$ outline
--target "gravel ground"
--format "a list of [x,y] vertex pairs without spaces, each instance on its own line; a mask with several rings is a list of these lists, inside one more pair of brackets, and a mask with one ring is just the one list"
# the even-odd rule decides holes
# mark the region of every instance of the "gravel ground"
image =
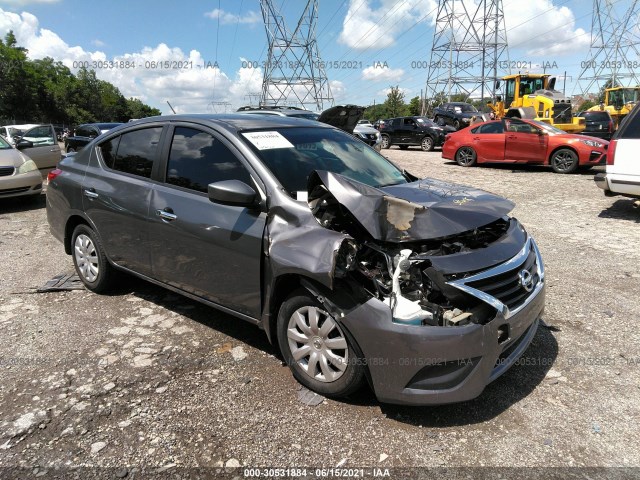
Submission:
[[440,158],[440,152],[389,149],[382,153],[413,173],[480,187],[512,199],[517,205],[513,213],[536,239],[545,261],[548,283],[545,322],[522,360],[474,401],[441,407],[409,408],[379,404],[368,388],[347,401],[325,400],[313,407],[302,400],[305,396],[262,331],[239,320],[134,278],[125,279],[111,295],[96,295],[84,290],[37,294],[34,290],[59,273],[73,273],[72,261],[48,231],[44,200],[0,200],[0,329],[0,467],[23,467],[35,475],[53,468],[110,466],[118,476],[132,475],[138,467],[162,467],[174,472],[183,467],[258,466],[307,467],[589,467],[640,466],[639,434],[640,362],[638,319],[640,312],[640,210],[634,209],[632,199],[606,198],[593,182],[593,171],[559,176],[544,168],[512,166],[463,168]]

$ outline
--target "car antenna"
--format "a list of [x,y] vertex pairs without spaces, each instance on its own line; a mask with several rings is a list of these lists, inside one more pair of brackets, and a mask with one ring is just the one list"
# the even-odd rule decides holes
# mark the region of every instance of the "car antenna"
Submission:
[[173,114],[177,114],[176,113],[174,109],[171,105],[168,100],[166,102],[169,106],[171,109],[173,113]]

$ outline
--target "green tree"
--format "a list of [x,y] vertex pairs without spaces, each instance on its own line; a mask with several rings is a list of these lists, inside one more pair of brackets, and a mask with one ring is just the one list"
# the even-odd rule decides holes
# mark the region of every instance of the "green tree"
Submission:
[[416,116],[421,115],[421,104],[420,97],[418,96],[414,96],[416,97],[411,98],[408,107],[409,115]]
[[161,115],[161,111],[157,108],[153,108],[145,104],[138,99],[130,98],[126,99],[127,109],[127,120],[133,118],[137,119],[152,116],[156,116]]
[[388,114],[391,117],[403,116],[406,115],[408,109],[404,102],[404,94],[398,86],[390,86],[390,90],[384,103]]
[[598,104],[590,100],[585,100],[587,101],[582,102],[577,111],[580,112],[587,110],[597,105]]

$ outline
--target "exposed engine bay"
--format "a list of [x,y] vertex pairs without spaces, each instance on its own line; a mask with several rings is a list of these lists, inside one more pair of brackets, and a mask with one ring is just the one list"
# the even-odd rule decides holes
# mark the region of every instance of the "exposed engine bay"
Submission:
[[[342,243],[336,254],[335,278],[356,281],[368,294],[387,304],[391,310],[394,322],[409,325],[445,326],[450,327],[467,325],[471,323],[483,324],[495,317],[496,309],[487,303],[448,284],[448,281],[466,277],[481,269],[491,267],[504,259],[495,259],[495,252],[482,259],[482,268],[474,268],[482,254],[498,242],[506,239],[516,231],[523,232],[517,221],[505,214],[487,224],[450,235],[421,239],[409,238],[401,242],[384,241],[374,237],[359,218],[337,198],[335,192],[329,189],[324,181],[319,181],[309,189],[308,203],[315,218],[325,228],[343,233],[351,237]],[[390,209],[381,208],[389,198],[379,191],[378,196],[380,201],[372,211],[387,223],[395,222],[392,228],[405,233],[414,227],[415,212],[429,209],[429,207],[393,197],[394,214],[389,216]],[[522,241],[522,236],[510,242],[515,244]],[[407,206],[398,210],[399,202],[404,202]],[[373,192],[367,192],[368,201],[373,197]],[[467,262],[467,257],[476,261]]]

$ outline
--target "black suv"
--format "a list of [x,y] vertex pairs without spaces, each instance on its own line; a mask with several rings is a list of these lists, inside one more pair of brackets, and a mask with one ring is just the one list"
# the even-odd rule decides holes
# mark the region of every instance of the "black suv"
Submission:
[[577,114],[577,117],[585,117],[586,126],[585,130],[580,133],[587,135],[604,139],[608,141],[612,137],[614,130],[614,122],[610,115],[607,111],[584,111]]
[[392,145],[398,145],[401,149],[405,149],[411,146],[419,146],[425,151],[431,151],[437,146],[441,146],[444,142],[445,130],[425,117],[414,116],[410,117],[401,117],[385,120],[380,129],[382,137],[382,148],[388,148]]
[[463,102],[452,102],[448,103],[445,103],[434,109],[434,122],[442,126],[447,125],[451,125],[457,129],[457,130],[468,126],[471,122],[472,117],[480,115],[480,113],[473,105]]
[[70,136],[65,139],[65,151],[68,153],[78,151],[92,140],[107,131],[122,124],[120,123],[93,123],[91,124],[84,124],[77,127],[73,136]]

